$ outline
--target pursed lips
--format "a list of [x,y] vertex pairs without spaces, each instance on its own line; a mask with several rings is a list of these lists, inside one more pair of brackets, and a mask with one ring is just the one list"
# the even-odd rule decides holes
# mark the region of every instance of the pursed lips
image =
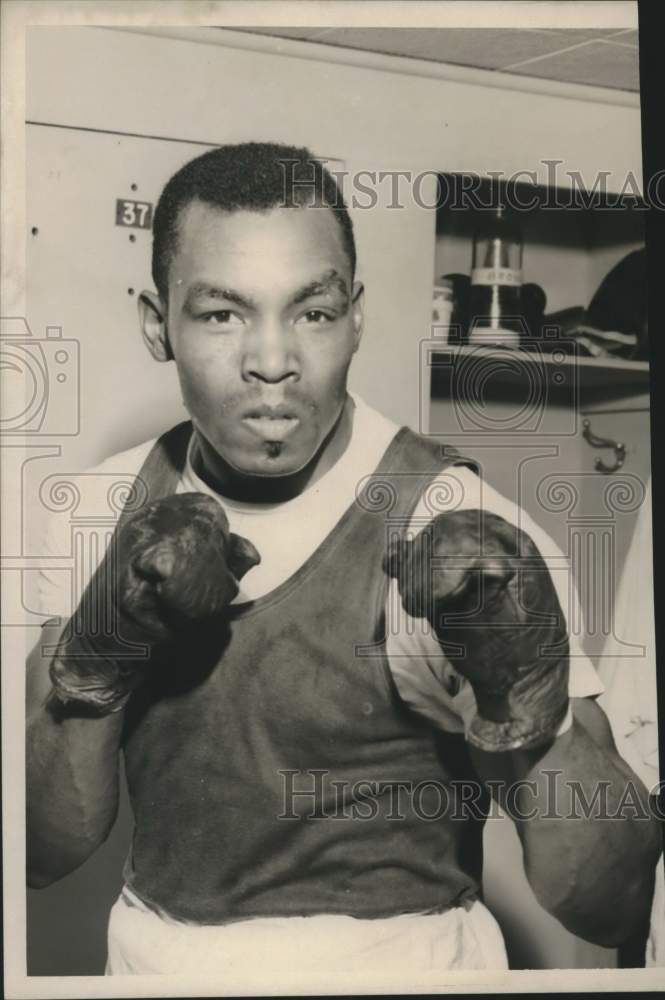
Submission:
[[293,408],[287,404],[280,404],[271,406],[267,404],[261,404],[249,410],[242,418],[242,422],[254,433],[263,440],[279,441],[284,439],[296,429],[300,423],[300,418]]
[[276,403],[272,404],[266,403],[262,403],[247,409],[242,419],[256,419],[260,418],[275,419],[279,419],[298,418],[298,413],[296,408],[292,404],[286,403]]

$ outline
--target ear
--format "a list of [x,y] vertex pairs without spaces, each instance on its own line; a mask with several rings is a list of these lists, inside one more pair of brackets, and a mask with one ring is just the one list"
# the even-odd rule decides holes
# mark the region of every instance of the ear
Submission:
[[353,326],[355,337],[354,354],[359,347],[364,325],[364,287],[361,282],[357,281],[353,284],[352,307],[352,314]]
[[153,358],[160,362],[173,361],[174,356],[169,342],[166,315],[166,308],[161,299],[156,293],[145,290],[140,293],[138,301],[139,319],[144,340]]

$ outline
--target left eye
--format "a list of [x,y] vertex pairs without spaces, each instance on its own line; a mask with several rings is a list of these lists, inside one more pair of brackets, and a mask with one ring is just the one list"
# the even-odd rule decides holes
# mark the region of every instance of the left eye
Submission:
[[334,316],[321,310],[315,309],[306,311],[302,318],[306,323],[316,325],[323,325],[334,321]]
[[202,318],[205,324],[209,326],[221,326],[238,325],[242,323],[242,319],[236,314],[229,310],[218,310],[213,312],[205,314]]

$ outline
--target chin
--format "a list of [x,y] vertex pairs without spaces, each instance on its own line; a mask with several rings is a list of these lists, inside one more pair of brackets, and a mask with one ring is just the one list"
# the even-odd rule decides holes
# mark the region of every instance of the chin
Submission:
[[283,478],[296,475],[302,471],[308,463],[305,461],[295,461],[291,458],[283,457],[269,457],[267,456],[256,464],[255,468],[249,474],[259,477],[272,478]]
[[230,463],[237,473],[247,477],[270,478],[277,478],[295,475],[304,469],[311,457],[298,455],[288,451],[285,447],[266,443],[262,449],[262,453],[249,456],[245,454],[237,456],[237,460]]

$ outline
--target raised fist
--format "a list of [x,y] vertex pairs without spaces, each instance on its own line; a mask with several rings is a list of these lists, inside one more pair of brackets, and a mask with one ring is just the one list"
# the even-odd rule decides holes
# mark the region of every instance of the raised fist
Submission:
[[397,579],[402,605],[409,615],[429,620],[448,660],[472,685],[478,710],[468,733],[469,742],[486,751],[503,751],[542,745],[554,736],[567,711],[569,658],[566,624],[549,571],[531,538],[497,515],[473,509],[438,515],[413,541],[400,540],[387,556],[386,570]]
[[127,519],[118,531],[64,632],[50,670],[55,693],[60,700],[86,702],[101,712],[115,711],[122,707],[145,673],[145,667],[168,660],[179,641],[189,636],[195,641],[225,622],[225,611],[238,592],[238,580],[261,559],[252,543],[230,532],[228,522],[220,503],[203,493],[176,494],[149,504]]

